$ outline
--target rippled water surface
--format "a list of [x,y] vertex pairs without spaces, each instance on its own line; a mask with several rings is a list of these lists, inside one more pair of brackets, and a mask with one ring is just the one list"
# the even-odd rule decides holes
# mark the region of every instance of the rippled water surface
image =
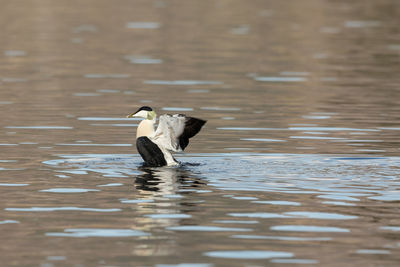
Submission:
[[[0,44],[0,150],[0,209],[1,263],[5,266],[169,266],[192,267],[235,266],[398,266],[400,262],[400,31],[400,6],[397,0],[324,1],[181,1],[165,0],[143,1],[64,1],[2,1],[0,12],[1,33]],[[198,136],[193,138],[185,154],[176,155],[182,166],[174,168],[144,168],[134,145],[138,120],[125,118],[143,104],[151,106],[159,113],[183,113],[205,119],[207,123]]]

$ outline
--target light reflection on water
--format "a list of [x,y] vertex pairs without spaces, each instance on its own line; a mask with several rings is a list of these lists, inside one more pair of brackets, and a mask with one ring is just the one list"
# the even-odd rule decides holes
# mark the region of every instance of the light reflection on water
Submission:
[[359,249],[361,250],[357,250],[356,253],[361,254],[391,254],[391,252],[387,250],[381,250],[365,249]]
[[55,237],[76,237],[80,238],[91,237],[136,237],[151,235],[150,234],[140,231],[128,229],[65,229],[63,233],[52,232],[46,233],[46,236]]
[[[213,232],[220,233],[255,232],[251,235],[231,235],[234,239],[255,240],[267,240],[279,242],[328,242],[342,237],[326,235],[330,233],[351,234],[354,229],[352,223],[342,223],[360,220],[360,216],[356,210],[343,209],[339,212],[328,212],[321,209],[325,204],[340,207],[355,207],[366,198],[390,201],[398,200],[393,191],[400,185],[389,175],[397,173],[396,167],[400,159],[395,157],[342,156],[279,154],[231,153],[227,154],[190,154],[183,158],[183,166],[176,168],[137,168],[140,162],[136,155],[88,154],[59,155],[60,159],[50,160],[43,163],[49,166],[66,171],[85,173],[93,172],[104,176],[111,175],[130,175],[135,168],[140,174],[135,175],[135,188],[141,192],[152,192],[138,195],[138,199],[121,199],[117,202],[132,208],[136,205],[140,208],[143,218],[148,218],[168,232]],[[188,201],[193,205],[207,205],[207,201],[192,201],[190,195],[203,191],[219,201],[228,197],[236,201],[242,212],[226,212],[224,216],[205,224],[193,224],[198,215],[175,205],[176,201],[184,203]],[[216,251],[206,256],[248,258],[253,253],[239,251],[226,254]],[[279,195],[279,201],[262,197],[253,197],[251,192],[268,192]],[[343,200],[348,202],[319,202],[322,207],[316,210],[309,205],[317,199]],[[260,232],[255,228],[248,226],[257,225],[267,223],[269,229]],[[378,177],[382,177],[380,173],[384,173],[387,179],[385,184],[375,182]],[[77,236],[69,233],[50,233],[54,236]],[[234,195],[223,195],[226,190],[243,193]],[[381,230],[389,230],[396,231],[396,227],[381,226]],[[216,188],[217,192],[213,190],[196,189],[195,183],[202,188]],[[286,233],[308,234],[308,236],[293,236]],[[84,211],[85,208],[68,208],[71,210]],[[257,222],[253,220],[244,221],[243,218],[257,218]],[[248,227],[232,227],[236,224],[242,224]],[[202,174],[200,180],[196,177],[196,173]],[[14,211],[28,211],[31,209],[18,209]],[[225,226],[216,226],[215,223],[223,223]],[[69,210],[66,206],[57,210]],[[115,210],[102,210],[98,212],[109,212]],[[258,257],[268,258],[267,254]],[[357,202],[356,206],[349,202]],[[313,196],[310,200],[306,195]],[[322,222],[329,222],[328,226]],[[282,235],[272,234],[278,232]],[[268,232],[272,235],[264,235]]]
[[266,204],[275,205],[283,205],[296,206],[300,206],[301,204],[301,203],[290,201],[252,201],[252,203]]
[[295,264],[307,264],[305,265],[312,264],[316,264],[320,262],[318,260],[308,259],[273,259],[272,258],[271,263]]
[[205,255],[211,257],[223,258],[238,259],[263,259],[278,258],[293,257],[294,255],[293,253],[277,251],[249,251],[243,250],[245,251],[216,251],[206,252]]
[[267,82],[303,82],[307,81],[307,79],[303,77],[256,77],[254,78],[256,81]]
[[80,211],[99,212],[114,212],[121,211],[121,209],[105,209],[89,208],[69,207],[33,207],[29,208],[7,208],[4,210],[8,211],[12,211],[31,212],[41,212],[60,211]]
[[26,52],[22,50],[6,50],[5,52],[4,50],[4,55],[9,57],[13,57],[26,56]]
[[131,77],[131,75],[129,74],[111,73],[107,73],[103,74],[99,73],[95,73],[91,74],[85,74],[84,77],[86,78],[90,78],[95,79],[99,78],[103,79],[108,78],[114,78],[118,79],[122,78],[122,79]]
[[144,81],[145,84],[158,85],[178,85],[182,86],[197,85],[218,85],[223,84],[223,82],[217,81],[213,81],[193,80],[177,80],[173,81],[159,80],[148,80]]
[[20,183],[21,184],[9,183],[0,183],[0,186],[7,186],[16,187],[23,186],[27,186],[30,184],[26,184]]
[[[48,238],[137,238],[152,237],[148,240],[161,238],[176,233],[202,234],[207,240],[214,233],[220,235],[222,239],[240,240],[246,243],[268,241],[273,247],[266,246],[272,250],[231,250],[209,249],[201,252],[205,257],[227,259],[274,259],[282,263],[307,264],[318,263],[318,259],[305,259],[299,249],[280,251],[271,248],[285,244],[318,244],[322,242],[329,247],[331,242],[336,243],[358,229],[352,221],[364,220],[364,216],[352,206],[335,205],[346,209],[326,209],[326,204],[335,206],[334,201],[330,204],[318,200],[339,200],[359,203],[373,197],[385,197],[386,202],[392,200],[394,190],[400,185],[390,176],[396,173],[395,167],[400,162],[400,158],[390,157],[279,154],[235,153],[219,154],[214,153],[190,154],[178,158],[183,161],[181,168],[148,168],[140,167],[141,159],[135,154],[73,154],[57,155],[55,159],[44,161],[42,165],[50,167],[54,171],[71,173],[73,179],[86,176],[86,183],[102,188],[102,191],[92,189],[64,187],[38,190],[40,194],[55,194],[75,193],[82,195],[92,194],[96,198],[109,194],[111,189],[128,187],[136,193],[128,193],[129,198],[120,198],[120,192],[108,201],[108,207],[90,206],[43,206],[7,207],[4,212],[16,214],[4,221],[4,225],[12,225],[11,221],[24,222],[24,218],[31,213],[42,214],[66,213],[73,217],[73,213],[84,214],[113,214],[118,218],[124,218],[127,212],[136,219],[130,230],[125,223],[121,225],[103,222],[96,227],[74,228],[54,228],[44,234]],[[391,249],[381,249],[371,250],[363,248],[361,244],[356,254],[366,254],[391,255]],[[223,209],[208,221],[201,220],[196,210],[203,211],[202,206],[208,211]],[[376,230],[396,232],[398,227],[382,226]],[[386,183],[375,183],[377,177],[382,177],[381,173],[385,173]],[[227,210],[225,206],[232,199],[236,204]],[[286,256],[293,261],[282,261]],[[97,182],[98,178],[108,182]],[[252,234],[240,234],[247,231]],[[225,194],[228,189],[232,194]]]
[[292,241],[329,241],[333,239],[334,238],[328,237],[306,237],[286,236],[272,236],[252,235],[233,235],[232,238],[249,239],[262,239],[273,240]]
[[156,29],[160,27],[160,24],[156,22],[130,22],[126,24],[126,27],[132,29]]
[[59,193],[79,193],[94,192],[99,191],[101,190],[93,189],[75,188],[51,188],[49,189],[44,189],[39,191],[42,192]]
[[56,144],[56,145],[61,146],[106,146],[117,147],[121,147],[132,146],[132,144],[101,144],[85,143],[74,143],[68,144],[64,143]]
[[129,121],[136,120],[138,119],[132,118],[122,118],[104,117],[79,117],[78,120],[89,121]]
[[189,108],[175,107],[163,107],[162,110],[167,111],[193,111],[193,108]]
[[36,129],[47,130],[51,129],[62,130],[68,130],[73,129],[73,127],[67,126],[7,126],[4,128],[15,129]]
[[124,57],[126,59],[131,63],[134,64],[161,64],[162,62],[162,60],[160,59],[156,59],[144,56],[139,56],[129,55]]
[[11,220],[2,220],[4,221],[0,221],[0,224],[10,224],[19,223],[19,221]]
[[307,225],[279,225],[277,226],[273,226],[272,225],[271,230],[277,231],[304,232],[328,232],[343,233],[350,232],[350,230],[348,229],[336,227],[317,226]]
[[183,225],[185,226],[180,226],[168,227],[167,230],[178,231],[197,231],[204,232],[202,231],[209,232],[243,232],[252,231],[251,229],[243,228],[224,227],[212,226],[203,226],[199,225],[193,226],[189,226]]

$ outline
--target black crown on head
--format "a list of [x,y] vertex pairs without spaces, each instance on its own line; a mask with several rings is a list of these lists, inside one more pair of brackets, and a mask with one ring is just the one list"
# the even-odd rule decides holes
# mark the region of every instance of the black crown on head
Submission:
[[148,106],[142,106],[142,107],[138,109],[136,113],[143,110],[148,111],[152,111],[152,108]]

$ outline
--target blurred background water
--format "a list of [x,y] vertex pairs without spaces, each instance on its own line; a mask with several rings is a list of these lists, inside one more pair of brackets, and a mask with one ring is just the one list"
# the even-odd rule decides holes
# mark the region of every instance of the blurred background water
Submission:
[[[400,2],[393,0],[320,1],[220,0],[185,1],[161,0],[10,1],[2,0],[0,11],[0,136],[0,237],[0,260],[4,266],[202,266],[265,266],[308,265],[319,266],[398,266],[400,259],[400,184],[399,180],[400,82]],[[137,120],[124,118],[143,104],[151,106],[159,113],[184,113],[208,120],[206,126],[191,142],[186,154],[177,157],[184,165],[179,168],[142,168],[134,145]]]

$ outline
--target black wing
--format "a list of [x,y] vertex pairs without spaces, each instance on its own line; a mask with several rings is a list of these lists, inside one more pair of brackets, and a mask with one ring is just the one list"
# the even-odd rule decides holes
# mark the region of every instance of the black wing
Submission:
[[192,117],[186,117],[185,121],[185,125],[183,133],[179,136],[179,144],[182,150],[186,148],[189,143],[189,139],[196,135],[201,129],[202,127],[206,122],[205,120],[200,119]]

